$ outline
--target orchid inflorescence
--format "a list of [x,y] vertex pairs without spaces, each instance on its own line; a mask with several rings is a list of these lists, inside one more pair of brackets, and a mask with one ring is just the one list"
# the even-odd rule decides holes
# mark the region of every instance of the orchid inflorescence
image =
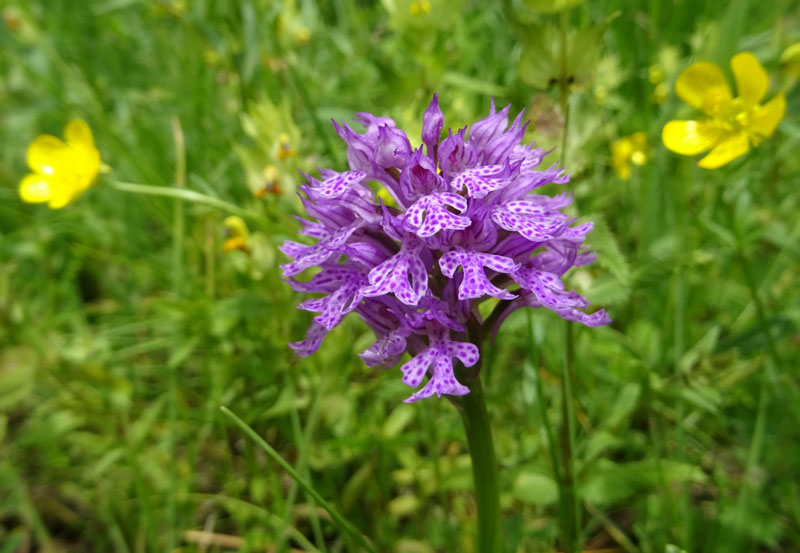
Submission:
[[[359,356],[370,366],[393,367],[406,351],[413,357],[401,367],[404,383],[416,389],[429,374],[428,383],[405,401],[412,402],[435,394],[464,395],[470,391],[454,375],[453,360],[472,368],[479,361],[482,338],[494,332],[509,314],[520,307],[546,307],[568,320],[595,327],[610,322],[605,310],[584,314],[588,301],[576,292],[566,290],[561,278],[570,267],[590,264],[595,258],[584,243],[593,223],[575,224],[574,218],[560,211],[572,202],[569,193],[549,196],[531,193],[548,183],[564,184],[570,179],[559,166],[538,169],[546,152],[521,142],[526,128],[521,114],[508,126],[509,106],[497,112],[493,102],[489,116],[440,140],[445,121],[435,94],[423,117],[422,146],[415,149],[391,119],[360,112],[357,119],[367,129],[361,135],[346,125],[333,124],[347,145],[348,171],[323,170],[319,179],[306,175],[307,183],[300,187],[302,202],[310,219],[300,218],[304,234],[317,241],[312,246],[288,240],[280,250],[293,260],[282,266],[284,276],[296,291],[324,294],[302,302],[298,307],[316,313],[305,340],[290,345],[301,357],[316,352],[324,338],[349,312],[356,312],[374,331],[378,339]],[[479,312],[478,303],[495,298],[495,309],[484,319]],[[392,207],[383,202],[371,185],[384,187],[392,197]],[[308,269],[317,269],[309,280],[299,281],[296,276]],[[469,383],[474,374],[461,378]]]

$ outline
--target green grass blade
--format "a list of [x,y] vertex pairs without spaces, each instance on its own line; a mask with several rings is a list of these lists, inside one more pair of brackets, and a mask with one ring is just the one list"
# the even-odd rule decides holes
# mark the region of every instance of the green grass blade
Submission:
[[224,405],[219,409],[227,416],[293,478],[301,488],[329,513],[332,519],[337,526],[370,553],[377,553],[376,549],[362,534],[313,488],[279,453],[262,438],[246,423]]

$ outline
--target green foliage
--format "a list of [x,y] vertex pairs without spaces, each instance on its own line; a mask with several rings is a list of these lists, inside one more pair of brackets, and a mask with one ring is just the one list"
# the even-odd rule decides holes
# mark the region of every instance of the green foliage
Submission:
[[[578,212],[597,223],[590,239],[599,261],[568,274],[568,283],[611,311],[612,326],[575,330],[576,470],[587,549],[620,548],[641,553],[788,551],[800,549],[800,384],[798,378],[800,191],[798,88],[786,88],[788,112],[776,135],[722,171],[708,172],[662,148],[659,134],[665,121],[683,117],[671,86],[679,71],[698,58],[722,62],[745,48],[757,54],[777,87],[782,49],[799,39],[797,2],[738,0],[729,9],[716,1],[554,1],[550,15],[534,0],[485,3],[456,0],[423,2],[136,0],[8,0],[1,6],[0,49],[0,552],[173,551],[357,551],[346,532],[218,407],[229,406],[319,494],[381,550],[414,553],[473,551],[474,504],[466,443],[457,411],[445,400],[402,405],[409,392],[397,372],[367,369],[355,355],[372,341],[366,325],[348,319],[312,358],[297,359],[285,344],[301,338],[311,318],[279,276],[277,245],[296,234],[298,170],[344,166],[345,155],[328,119],[349,120],[359,110],[392,117],[418,143],[421,113],[435,90],[453,130],[487,113],[490,98],[526,109],[533,122],[528,139],[560,149],[564,122],[568,120],[567,153],[557,149],[544,163],[565,159],[573,180],[561,191],[573,191]],[[562,428],[563,324],[554,313],[513,313],[485,354],[484,385],[497,444],[507,551],[558,551],[559,487],[540,413]],[[60,211],[19,203],[15,186],[25,173],[25,146],[40,133],[58,134],[72,116],[89,121],[104,161],[114,169],[77,202]],[[176,183],[175,118],[185,138],[186,189],[232,204],[251,214],[249,252],[222,253],[224,213],[215,207],[123,192],[108,185],[110,179],[161,186]],[[623,182],[611,170],[610,142],[638,130],[648,134],[651,158]],[[567,115],[559,98],[561,22],[568,24],[566,73],[573,77]],[[260,193],[267,165],[275,166],[283,193]],[[279,157],[280,135],[286,134],[296,156]]]

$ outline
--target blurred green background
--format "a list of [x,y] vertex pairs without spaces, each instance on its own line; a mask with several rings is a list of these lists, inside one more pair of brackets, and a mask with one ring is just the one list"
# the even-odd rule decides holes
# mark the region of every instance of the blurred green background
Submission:
[[[97,0],[4,0],[0,44],[0,552],[354,551],[330,520],[217,407],[226,405],[250,424],[384,552],[473,552],[474,502],[463,428],[454,407],[442,399],[407,405],[398,370],[370,370],[355,356],[373,341],[364,323],[348,318],[311,358],[297,359],[285,344],[302,338],[311,316],[294,308],[300,299],[280,280],[278,244],[296,234],[298,170],[344,169],[345,150],[329,123],[365,111],[392,117],[418,143],[423,109],[438,91],[447,127],[459,128],[487,114],[490,99],[529,111],[529,139],[548,149],[561,145],[565,116],[559,101],[559,28],[568,26],[570,88],[567,144],[544,161],[566,161],[580,215],[599,223],[590,238],[600,261],[573,273],[568,282],[612,314],[610,327],[576,330],[577,463],[585,549],[651,553],[800,552],[800,293],[800,157],[800,93],[779,58],[785,47],[800,40],[800,8],[795,1],[587,0],[562,13],[543,13],[541,0],[475,1]],[[554,312],[512,315],[489,353],[483,377],[500,461],[506,547],[509,552],[558,551],[557,489],[547,456],[538,403],[559,426],[564,327]],[[789,108],[777,132],[759,148],[719,170],[707,171],[665,149],[659,139],[664,122],[695,116],[672,92],[675,76],[696,59],[716,61],[727,73],[731,55],[752,50],[771,75],[770,93],[785,90]],[[62,211],[22,203],[17,196],[28,144],[41,133],[56,134],[75,116],[87,120],[110,174]],[[186,154],[185,186],[250,211],[248,251],[223,252],[223,210],[112,189],[112,180],[168,187],[176,182],[176,164]],[[647,133],[649,160],[622,181],[611,167],[612,141],[635,132]]]

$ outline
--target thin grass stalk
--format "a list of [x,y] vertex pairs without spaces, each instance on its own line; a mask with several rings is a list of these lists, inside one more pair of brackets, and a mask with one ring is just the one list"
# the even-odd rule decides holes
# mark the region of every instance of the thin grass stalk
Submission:
[[[572,391],[572,369],[574,354],[573,330],[570,321],[565,321],[564,350],[564,363],[562,379],[562,416],[561,451],[562,477],[559,483],[559,501],[561,505],[562,519],[561,527],[563,543],[566,553],[575,553],[580,550],[581,543],[580,532],[580,506],[577,495],[574,457],[575,445],[575,422],[574,401]],[[568,72],[568,46],[569,12],[565,10],[559,14],[560,44],[560,103],[564,118],[561,149],[561,165],[566,167],[570,109],[569,103],[570,87]]]
[[[183,254],[185,231],[184,207],[182,199],[176,198],[173,211],[172,256],[172,291],[176,300],[181,297],[183,283]],[[168,413],[168,427],[167,448],[171,459],[175,460],[177,456],[177,415],[178,371],[179,363],[170,363],[168,368],[169,372]],[[172,551],[175,547],[176,537],[174,532],[177,519],[177,467],[174,461],[170,466],[170,476],[167,497],[166,531],[165,535],[167,551]],[[177,188],[184,188],[186,180],[186,165],[185,142],[180,120],[176,117],[171,120],[175,147],[175,182]],[[179,338],[176,334],[175,344],[179,343]]]
[[[545,396],[540,376],[535,358],[533,327],[533,315],[529,310],[526,314],[528,327],[528,354],[532,364],[535,377],[536,402],[538,407],[541,423],[545,432],[545,438],[547,442],[547,446],[555,481],[560,491],[563,487],[563,477],[561,471],[561,462],[554,435],[553,429],[548,416],[545,403]],[[566,527],[567,522],[569,515],[565,502],[559,500],[559,517],[562,522],[562,527]]]
[[253,220],[260,220],[263,216],[240,207],[236,205],[214,197],[203,194],[194,190],[172,186],[158,186],[110,180],[107,185],[116,190],[138,194],[155,196],[170,197],[215,208]]
[[[318,389],[309,411],[305,431],[301,427],[299,415],[294,405],[290,412],[293,434],[298,451],[297,469],[299,473],[310,479],[308,472],[308,445],[315,430],[319,412],[320,401],[322,390]],[[316,544],[322,553],[327,551],[317,510],[312,508],[310,512],[310,519]],[[287,525],[292,524],[292,514],[298,493],[298,483],[293,481],[288,493],[284,516]],[[282,534],[278,539],[275,548],[276,553],[284,553],[287,549],[286,534]],[[289,379],[290,384],[293,396],[295,391],[293,382]],[[316,504],[310,497],[309,502],[314,508]]]
[[333,521],[345,534],[348,538],[352,539],[365,550],[371,553],[377,553],[375,547],[356,529],[354,525],[341,515],[336,508],[325,500],[322,495],[270,445],[251,427],[225,406],[220,406],[220,410],[251,439],[297,482],[304,492],[314,499],[319,505],[329,513]]
[[205,286],[205,293],[208,298],[213,300],[215,296],[215,276],[216,246],[214,224],[211,217],[207,217],[204,223],[204,231],[205,235],[204,248],[205,268],[204,266]]

